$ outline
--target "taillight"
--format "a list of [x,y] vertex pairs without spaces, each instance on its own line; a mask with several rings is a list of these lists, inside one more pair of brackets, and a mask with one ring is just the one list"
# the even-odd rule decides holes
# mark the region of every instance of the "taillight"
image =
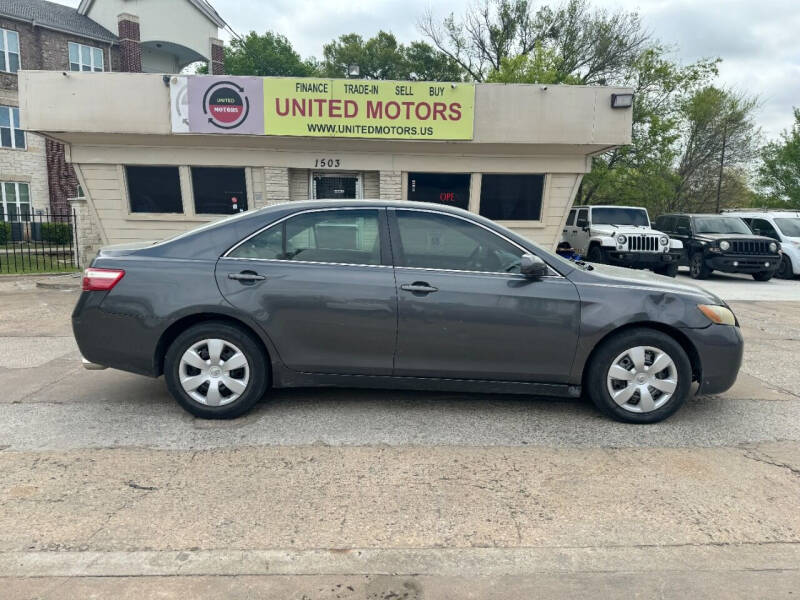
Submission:
[[122,279],[125,274],[125,270],[112,269],[94,268],[89,268],[85,269],[82,281],[82,289],[85,291],[109,291]]

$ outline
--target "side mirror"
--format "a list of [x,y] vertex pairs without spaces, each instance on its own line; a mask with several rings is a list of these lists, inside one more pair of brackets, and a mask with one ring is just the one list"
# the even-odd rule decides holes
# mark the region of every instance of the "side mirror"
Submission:
[[579,228],[586,229],[588,226],[588,221],[584,219],[579,219],[576,223],[576,224]]
[[521,256],[520,267],[520,273],[531,278],[540,278],[548,274],[548,268],[545,262],[537,256],[527,253]]
[[754,235],[762,235],[761,232],[762,231],[758,228],[753,228],[752,230]]
[[691,232],[687,227],[683,226],[678,226],[676,230],[677,234],[683,236],[687,237],[691,237]]

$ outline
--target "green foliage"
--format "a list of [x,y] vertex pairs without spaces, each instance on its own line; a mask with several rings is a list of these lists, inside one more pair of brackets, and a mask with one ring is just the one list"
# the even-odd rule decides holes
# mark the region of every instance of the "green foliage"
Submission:
[[3,221],[4,222],[0,222],[0,244],[4,244],[8,243],[11,239],[12,232],[11,229],[11,224]]
[[59,245],[69,245],[72,241],[72,226],[68,223],[41,223],[41,237],[43,242]]
[[582,84],[580,77],[571,73],[566,73],[561,67],[559,58],[553,49],[544,47],[541,43],[537,43],[531,53],[526,55],[518,55],[514,57],[505,57],[501,59],[500,68],[492,71],[487,78],[487,82],[496,83],[529,83],[552,84]]
[[456,62],[426,43],[417,41],[407,46],[398,43],[394,35],[380,30],[375,36],[366,40],[356,33],[345,34],[323,46],[323,60],[319,66],[320,74],[327,77],[339,78],[346,77],[349,65],[358,65],[360,70],[359,79],[388,80],[459,81],[463,80],[463,72]]
[[296,76],[301,77],[317,75],[317,67],[313,60],[303,61],[285,36],[268,31],[261,35],[252,30],[243,38],[234,38],[229,45],[225,47],[225,69],[227,74],[236,75],[267,76]]
[[769,143],[764,146],[761,153],[761,164],[758,170],[759,183],[765,191],[766,199],[771,206],[784,208],[788,207],[800,209],[800,109],[794,108],[794,123],[791,130],[786,130],[782,132],[778,140]]

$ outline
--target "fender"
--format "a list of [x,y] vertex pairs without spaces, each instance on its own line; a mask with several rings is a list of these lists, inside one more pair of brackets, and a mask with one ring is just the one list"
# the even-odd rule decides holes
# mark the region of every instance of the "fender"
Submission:
[[608,236],[592,236],[589,241],[589,245],[596,243],[604,247],[611,247],[616,248],[616,241],[614,237]]

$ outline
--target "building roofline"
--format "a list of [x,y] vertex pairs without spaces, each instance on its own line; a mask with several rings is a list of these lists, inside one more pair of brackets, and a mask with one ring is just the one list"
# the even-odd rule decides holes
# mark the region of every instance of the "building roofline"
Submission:
[[[211,5],[204,0],[187,0],[219,28],[225,28],[227,24]],[[81,0],[81,1],[77,9],[80,14],[86,15],[93,4],[95,0]]]
[[33,19],[29,19],[23,18],[17,15],[10,14],[0,11],[0,16],[16,21],[30,24],[33,26],[74,36],[110,45],[118,45],[118,40],[79,32],[42,23]]

